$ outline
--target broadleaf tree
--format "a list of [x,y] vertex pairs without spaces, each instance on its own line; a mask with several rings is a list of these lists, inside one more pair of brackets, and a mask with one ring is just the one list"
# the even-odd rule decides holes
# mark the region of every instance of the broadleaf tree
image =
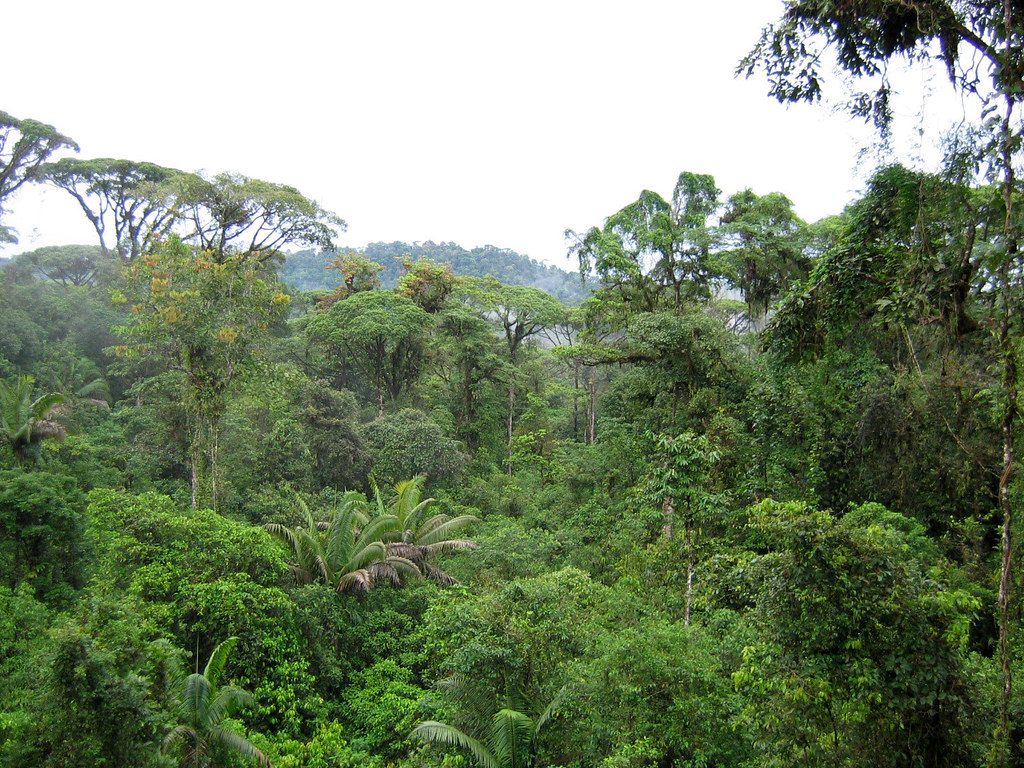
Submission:
[[768,79],[770,95],[782,102],[821,101],[828,68],[833,67],[856,91],[849,104],[853,112],[871,120],[884,132],[891,131],[893,123],[891,65],[899,61],[934,62],[944,68],[958,93],[979,98],[984,118],[974,162],[988,164],[1001,189],[1004,212],[1000,245],[994,255],[990,291],[996,311],[990,326],[996,342],[995,364],[1000,371],[999,402],[1003,461],[999,476],[998,501],[1002,519],[1000,551],[999,606],[999,651],[1003,681],[1000,724],[1007,755],[1017,749],[1010,719],[1013,678],[1010,647],[1011,587],[1014,560],[1012,487],[1017,463],[1014,437],[1018,424],[1020,305],[1024,292],[1021,241],[1024,231],[1016,203],[1020,188],[1017,171],[1022,146],[1021,107],[1024,102],[1024,10],[1009,0],[983,0],[967,3],[944,0],[911,3],[904,0],[787,0],[781,19],[765,28],[758,43],[738,67],[738,73],[749,75],[762,70]]

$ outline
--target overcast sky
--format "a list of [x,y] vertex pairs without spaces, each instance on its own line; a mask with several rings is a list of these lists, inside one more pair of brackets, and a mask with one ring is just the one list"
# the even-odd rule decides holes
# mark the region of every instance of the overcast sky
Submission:
[[[51,124],[80,143],[82,157],[122,157],[188,170],[231,171],[296,187],[349,222],[339,242],[353,247],[376,241],[452,241],[468,248],[491,243],[566,267],[564,231],[598,225],[647,187],[668,196],[681,170],[713,174],[725,196],[748,187],[761,194],[781,190],[807,221],[840,211],[862,186],[865,171],[857,152],[872,139],[867,128],[821,106],[783,107],[769,100],[763,79],[734,79],[735,66],[782,7],[773,0],[502,1],[295,0],[284,2],[59,0],[42,4],[10,1],[3,10],[5,74],[0,92],[0,110]],[[50,244],[94,241],[95,235],[72,199],[63,191],[33,188],[13,200],[9,223],[19,230],[21,243],[1,255]],[[902,120],[910,135],[927,126],[921,148],[927,155],[950,114],[941,77],[916,75],[907,79]]]

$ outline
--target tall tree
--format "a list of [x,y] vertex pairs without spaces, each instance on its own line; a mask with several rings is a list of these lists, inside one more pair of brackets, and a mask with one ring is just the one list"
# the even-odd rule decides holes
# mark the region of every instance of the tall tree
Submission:
[[[999,643],[1003,682],[1000,728],[1006,742],[1005,761],[1018,747],[1021,738],[1013,736],[1010,718],[1013,677],[1009,640],[1014,522],[1011,488],[1016,469],[1015,433],[1019,419],[1019,346],[1015,340],[1021,335],[1020,303],[1024,287],[1024,263],[1021,256],[1022,222],[1015,205],[1019,189],[1016,166],[1021,148],[1020,110],[1024,97],[1024,12],[1013,0],[982,0],[966,3],[949,0],[851,0],[787,0],[782,20],[765,28],[758,44],[739,66],[739,72],[749,75],[761,68],[768,77],[771,95],[781,101],[818,101],[822,95],[823,72],[834,61],[849,82],[868,85],[851,100],[852,111],[872,119],[885,132],[892,123],[890,65],[895,59],[938,60],[960,92],[981,98],[985,115],[983,153],[1000,178],[1005,216],[991,286],[997,313],[992,326],[997,340],[997,364],[1002,374],[999,390],[1003,458],[998,493],[1002,519],[999,596]],[[834,46],[834,58],[824,54],[827,46]]]
[[720,236],[726,249],[723,255],[729,279],[741,292],[748,308],[748,321],[755,331],[762,328],[771,302],[787,290],[793,281],[805,275],[809,265],[802,251],[803,245],[801,235],[804,226],[793,210],[791,201],[779,192],[760,196],[748,189],[730,197],[721,220]]
[[689,627],[693,602],[693,586],[697,560],[697,537],[700,530],[706,528],[715,509],[722,501],[709,491],[709,476],[711,467],[720,458],[720,453],[713,449],[707,437],[689,432],[676,436],[649,433],[651,462],[637,489],[639,500],[660,508],[663,514],[663,536],[671,546],[678,535],[677,522],[682,524],[682,555],[686,563],[686,579],[684,617],[684,625]]
[[202,250],[210,252],[218,262],[232,253],[263,261],[276,256],[283,245],[312,246],[328,249],[333,248],[336,232],[345,228],[345,221],[292,187],[235,174],[221,173],[211,179],[196,175],[179,177],[181,206],[186,222],[182,230],[184,238],[196,243]]
[[146,162],[107,158],[89,159],[64,158],[40,167],[39,173],[42,178],[67,192],[77,201],[96,232],[104,255],[114,253],[125,263],[152,249],[154,243],[168,234],[181,217],[177,195],[183,184],[181,178],[189,175],[177,170]]
[[583,234],[567,231],[566,235],[572,242],[570,253],[578,259],[582,274],[595,273],[605,289],[639,311],[655,311],[665,305],[679,312],[684,304],[695,299],[710,297],[712,281],[721,273],[713,252],[713,233],[709,225],[711,216],[719,209],[719,192],[711,175],[682,172],[678,178],[670,201],[653,191],[644,190],[637,200],[607,218],[603,227],[593,227]]
[[13,260],[18,267],[24,266],[42,277],[67,287],[93,286],[116,271],[116,264],[109,259],[100,248],[94,245],[66,245],[62,246],[48,246],[20,254]]
[[188,423],[193,506],[197,504],[209,480],[209,502],[217,504],[217,460],[220,425],[231,387],[260,368],[272,325],[283,320],[289,301],[272,271],[248,264],[241,255],[227,257],[218,262],[211,261],[177,238],[170,238],[129,268],[124,292],[115,293],[115,299],[132,306],[124,325],[116,329],[125,342],[114,350],[125,361],[158,359],[180,375],[182,400]]
[[364,254],[352,251],[348,251],[329,260],[326,266],[326,270],[335,270],[340,274],[342,281],[332,293],[320,298],[320,307],[329,308],[334,302],[348,297],[357,292],[377,289],[382,284],[378,276],[384,267],[371,260]]
[[516,408],[516,368],[522,348],[528,341],[540,336],[544,331],[564,322],[567,312],[566,307],[552,296],[537,288],[515,285],[503,285],[491,276],[482,280],[467,281],[465,292],[466,298],[489,318],[496,323],[506,340],[509,361],[508,378],[507,447],[506,463],[509,476],[513,473],[512,458]]
[[439,263],[425,256],[413,260],[403,261],[404,272],[398,282],[398,293],[411,299],[428,313],[435,314],[445,307],[448,297],[458,288],[459,282],[450,265]]
[[30,119],[20,119],[0,110],[0,242],[17,243],[16,234],[2,223],[7,199],[27,182],[37,180],[39,176],[39,167],[54,153],[62,149],[78,151],[79,147],[73,140],[61,134],[52,126]]
[[322,345],[330,357],[343,366],[349,366],[358,372],[376,395],[379,414],[383,413],[385,400],[393,402],[415,382],[427,353],[425,332],[431,325],[431,317],[411,300],[390,291],[361,291],[333,304],[328,311],[315,317],[308,326],[309,338]]

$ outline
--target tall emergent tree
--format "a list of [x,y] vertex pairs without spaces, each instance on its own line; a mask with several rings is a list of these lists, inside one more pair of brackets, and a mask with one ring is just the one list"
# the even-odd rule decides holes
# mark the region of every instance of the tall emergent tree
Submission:
[[[817,101],[822,97],[823,74],[835,63],[849,82],[864,86],[849,103],[854,113],[870,118],[885,131],[892,122],[890,64],[903,58],[913,63],[932,59],[943,65],[957,90],[980,97],[986,117],[977,161],[988,161],[1001,183],[1004,213],[1001,237],[992,255],[990,296],[995,312],[991,323],[1001,377],[1000,403],[1003,458],[998,491],[1002,520],[999,595],[999,653],[1004,677],[1000,728],[1007,746],[1007,761],[1021,739],[1012,735],[1010,707],[1013,680],[1009,646],[1010,590],[1013,555],[1013,511],[1010,491],[1016,468],[1014,434],[1018,421],[1020,306],[1024,268],[1021,257],[1022,224],[1015,205],[1019,186],[1015,165],[1021,153],[1021,107],[1024,102],[1024,9],[1011,0],[979,0],[967,3],[943,0],[787,0],[782,18],[765,29],[758,44],[739,66],[739,72],[749,75],[762,69],[768,77],[771,95],[782,102]],[[825,55],[828,47],[834,48],[834,56]]]
[[512,460],[516,405],[516,369],[523,346],[543,332],[564,322],[567,310],[563,304],[545,291],[534,287],[514,285],[504,285],[492,277],[465,282],[465,298],[498,326],[506,341],[509,361],[507,431],[507,470],[510,477],[513,471]]
[[37,180],[39,166],[56,151],[66,148],[78,151],[78,145],[71,139],[61,134],[52,126],[29,119],[20,119],[0,110],[0,242],[16,243],[17,239],[12,230],[2,224],[5,207],[5,200],[27,182]]
[[607,218],[603,227],[593,227],[583,234],[567,230],[566,235],[571,241],[570,253],[578,258],[582,274],[595,273],[606,291],[638,311],[652,312],[666,307],[679,311],[686,302],[711,295],[711,281],[720,273],[713,251],[713,234],[709,226],[709,219],[719,207],[719,191],[712,176],[687,172],[680,173],[670,201],[653,191],[643,190],[638,199]]
[[189,463],[194,507],[209,483],[209,502],[217,506],[217,460],[219,427],[232,386],[259,368],[271,326],[285,317],[289,301],[272,270],[246,262],[244,254],[222,256],[218,261],[173,237],[135,263],[126,271],[126,290],[114,298],[132,305],[125,325],[115,329],[126,342],[114,350],[123,360],[160,360],[180,375],[182,402],[187,418],[190,448]]
[[178,193],[184,221],[183,237],[211,253],[214,260],[219,261],[233,254],[262,261],[276,256],[280,248],[287,244],[318,247],[325,249],[333,248],[336,232],[345,228],[345,221],[292,187],[235,174],[222,173],[211,179],[191,174],[178,177],[180,187]]
[[46,181],[66,191],[77,201],[96,232],[105,256],[113,252],[124,262],[130,261],[152,248],[156,241],[166,236],[181,217],[178,202],[178,193],[182,185],[178,178],[188,175],[180,171],[150,163],[121,159],[101,158],[86,160],[74,158],[64,158],[40,167],[39,174]]
[[727,249],[724,254],[725,268],[731,283],[739,289],[747,305],[748,322],[755,331],[763,327],[771,302],[784,292],[792,281],[805,275],[808,267],[807,260],[803,253],[802,233],[805,226],[793,210],[791,201],[779,192],[760,196],[747,189],[730,197],[721,220],[720,234],[722,246]]

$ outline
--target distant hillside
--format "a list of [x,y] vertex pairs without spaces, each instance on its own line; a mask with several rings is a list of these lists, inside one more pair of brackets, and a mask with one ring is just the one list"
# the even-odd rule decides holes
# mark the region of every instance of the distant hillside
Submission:
[[[423,243],[372,243],[361,251],[372,260],[384,266],[380,279],[385,287],[394,287],[402,270],[402,261],[425,256],[438,262],[450,264],[455,274],[478,277],[493,276],[503,283],[541,288],[567,304],[576,305],[589,295],[589,289],[581,285],[579,274],[545,264],[510,250],[487,246],[467,250],[454,243],[435,243],[428,241]],[[337,277],[325,268],[333,253],[320,251],[304,250],[288,256],[279,273],[281,280],[295,290],[333,289],[338,283]]]

